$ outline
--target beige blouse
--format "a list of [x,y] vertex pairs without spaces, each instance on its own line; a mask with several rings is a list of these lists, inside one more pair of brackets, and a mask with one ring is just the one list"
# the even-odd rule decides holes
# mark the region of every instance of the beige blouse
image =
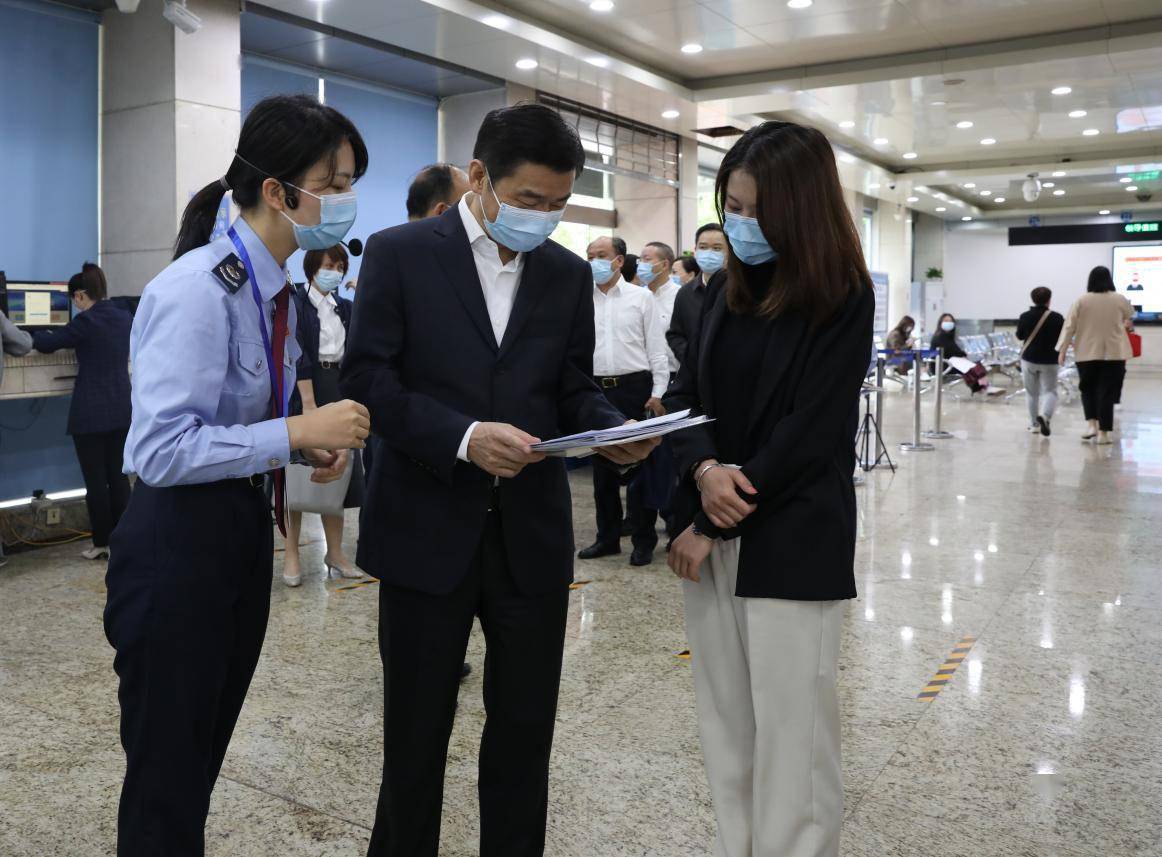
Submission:
[[1072,305],[1066,317],[1063,329],[1057,345],[1057,351],[1064,351],[1072,341],[1077,362],[1101,360],[1129,360],[1132,356],[1125,325],[1133,319],[1134,311],[1128,299],[1117,292],[1086,293]]

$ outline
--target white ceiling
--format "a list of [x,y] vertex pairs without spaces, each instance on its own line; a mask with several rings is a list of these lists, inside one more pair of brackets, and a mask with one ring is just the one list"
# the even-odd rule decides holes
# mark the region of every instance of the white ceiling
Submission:
[[[588,0],[264,0],[272,8],[579,101],[680,133],[723,124],[744,128],[768,116],[803,121],[822,128],[845,154],[844,179],[872,195],[899,202],[916,195],[913,208],[951,218],[977,205],[984,214],[1033,209],[1092,211],[1095,207],[1121,209],[1134,197],[1117,181],[1119,169],[1162,162],[1162,0],[816,0],[808,9],[790,9],[785,0],[615,0],[611,13],[591,12]],[[1058,184],[1031,206],[1020,199],[1020,182],[1034,169]],[[1058,180],[1047,175],[1064,164],[1086,164]],[[1140,191],[1162,193],[1162,180],[1139,181]],[[515,60],[532,58],[540,63],[535,70],[517,70]],[[684,55],[679,48],[690,41],[703,45],[700,53]],[[680,112],[677,120],[660,117],[667,108]],[[1050,94],[1058,86],[1072,87],[1068,95]]]

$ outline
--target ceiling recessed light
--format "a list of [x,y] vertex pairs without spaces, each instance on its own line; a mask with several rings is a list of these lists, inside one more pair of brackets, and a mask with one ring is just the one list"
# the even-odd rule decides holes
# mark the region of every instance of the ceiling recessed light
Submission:
[[518,69],[525,70],[531,70],[538,67],[538,63],[535,59],[527,58],[523,58],[516,61],[515,65]]
[[1058,96],[1068,95],[1072,92],[1072,88],[1069,86],[1059,86],[1051,89],[1051,94]]
[[867,186],[869,190],[879,189],[882,186],[878,183],[871,183]]
[[976,183],[972,182],[967,182],[963,184],[963,187],[967,189],[973,189],[976,187]]
[[851,120],[846,120],[839,122],[839,127],[843,129],[850,129],[854,127],[856,123]]
[[1124,188],[1128,192],[1136,192],[1139,188],[1135,185],[1129,185]]
[[884,146],[888,145],[890,141],[887,138],[879,137],[873,140],[873,144],[877,146]]
[[794,9],[802,9],[810,7],[813,3],[813,0],[787,0],[787,7]]
[[1069,112],[1068,116],[1073,119],[1084,118],[1087,114],[1087,110],[1078,109]]
[[993,199],[993,202],[997,204],[1001,204],[1006,202],[1006,198],[1004,197],[997,197]]
[[1123,177],[1119,179],[1119,182],[1124,184],[1128,184],[1133,180],[1129,177]]
[[839,155],[839,160],[845,163],[851,164],[855,162],[855,157],[849,153],[846,152]]
[[1068,174],[1063,170],[1058,170],[1053,172],[1052,171],[1052,176],[1057,178],[1064,177]]
[[980,190],[979,195],[984,197],[988,197],[992,195],[992,192],[988,190]]
[[1063,189],[1058,189],[1053,191],[1053,195],[1059,197],[1065,195],[1066,191]]
[[930,101],[930,105],[934,107],[941,107],[946,106],[946,101],[940,100],[935,100],[931,102]]
[[609,66],[609,59],[605,57],[597,56],[586,58],[586,62],[594,66],[601,68],[605,68]]
[[614,3],[609,0],[592,0],[589,7],[593,11],[602,13],[612,11],[614,7]]
[[987,137],[980,140],[981,145],[988,146],[994,145],[997,142],[995,138]]
[[670,109],[662,112],[662,117],[666,119],[675,119],[680,116],[680,112],[678,110]]
[[512,19],[502,15],[493,14],[495,15],[489,15],[482,19],[482,23],[488,26],[501,29],[506,29],[512,24]]
[[948,211],[946,207],[941,206],[935,208],[935,211],[939,213],[940,213]]
[[1083,136],[1096,136],[1100,134],[1100,130],[1093,128],[1083,130]]
[[916,186],[914,189],[919,192],[923,192],[927,193],[930,189],[926,186],[920,185],[922,186]]
[[959,129],[968,129],[973,127],[974,123],[968,120],[965,120],[957,122],[956,127]]
[[974,219],[970,216],[965,215],[967,216],[962,216],[961,220],[964,222],[969,222],[973,220]]
[[1056,187],[1055,182],[1047,181],[1042,183],[1042,188],[1051,188]]
[[682,45],[681,52],[685,54],[696,54],[702,52],[703,46],[698,43],[689,43]]
[[916,159],[919,155],[915,152],[906,152],[901,156],[905,159],[910,160]]
[[906,201],[910,203],[914,203],[919,201],[919,197],[914,196],[910,196],[906,198]]
[[1098,212],[1099,215],[1104,216],[1109,215],[1111,211],[1107,209],[1103,209]]

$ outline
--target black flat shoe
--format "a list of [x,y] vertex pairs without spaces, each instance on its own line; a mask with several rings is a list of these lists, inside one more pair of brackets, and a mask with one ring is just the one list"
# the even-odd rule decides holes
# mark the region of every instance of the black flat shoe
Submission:
[[600,543],[594,543],[594,544],[578,552],[578,558],[584,560],[594,559],[606,556],[617,555],[621,553],[620,545],[607,545]]
[[1041,434],[1045,437],[1049,437],[1051,435],[1051,431],[1049,422],[1044,416],[1038,416],[1037,419]]
[[653,557],[654,553],[652,549],[634,549],[631,555],[630,562],[630,566],[646,566],[653,563]]

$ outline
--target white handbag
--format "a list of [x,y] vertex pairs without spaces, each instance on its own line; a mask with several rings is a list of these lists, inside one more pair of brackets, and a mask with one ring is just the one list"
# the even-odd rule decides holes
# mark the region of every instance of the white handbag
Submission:
[[310,476],[313,469],[308,466],[293,464],[286,467],[286,511],[307,512],[341,517],[344,513],[344,504],[351,478],[355,452],[348,451],[347,466],[344,475],[333,482],[322,484],[311,481]]

